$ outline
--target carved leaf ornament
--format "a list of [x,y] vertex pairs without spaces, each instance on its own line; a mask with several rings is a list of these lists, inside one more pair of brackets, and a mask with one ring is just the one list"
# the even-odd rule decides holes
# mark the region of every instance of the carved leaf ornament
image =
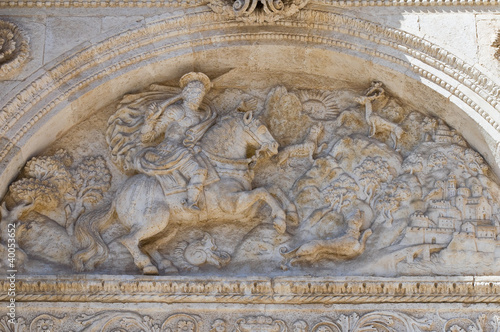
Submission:
[[253,22],[274,22],[286,17],[294,15],[308,3],[308,0],[210,0],[208,6],[217,13],[224,14],[236,19],[237,20],[250,23]]

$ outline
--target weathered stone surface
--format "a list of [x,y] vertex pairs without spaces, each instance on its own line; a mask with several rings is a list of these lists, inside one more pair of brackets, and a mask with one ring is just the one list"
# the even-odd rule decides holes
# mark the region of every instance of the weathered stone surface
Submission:
[[[3,304],[17,303],[0,321],[0,331],[391,331],[499,331],[500,187],[500,121],[496,3],[477,2],[394,2],[242,1],[179,2],[159,1],[48,1],[0,1],[0,17],[21,27],[31,48],[24,66],[8,72],[0,92],[1,178],[0,263],[7,276],[0,284]],[[4,45],[10,45],[9,33],[0,29]]]
[[[101,32],[101,22],[100,18],[76,17],[59,17],[55,18],[49,17],[46,21],[47,28],[45,45],[44,60],[45,62],[49,62],[61,54],[84,42],[89,38],[96,36]],[[80,31],[85,31],[85,35],[82,37]]]

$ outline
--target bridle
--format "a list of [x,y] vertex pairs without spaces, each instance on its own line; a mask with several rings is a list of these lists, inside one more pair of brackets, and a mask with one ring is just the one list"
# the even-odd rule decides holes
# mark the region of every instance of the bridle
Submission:
[[[243,120],[243,126],[244,132],[248,134],[259,146],[259,147],[256,151],[254,156],[250,158],[254,164],[260,155],[261,151],[269,150],[268,148],[269,144],[264,142],[255,134],[255,130],[259,128],[262,123],[254,118],[253,117],[253,112],[249,111],[244,114]],[[257,120],[259,125],[256,127]]]

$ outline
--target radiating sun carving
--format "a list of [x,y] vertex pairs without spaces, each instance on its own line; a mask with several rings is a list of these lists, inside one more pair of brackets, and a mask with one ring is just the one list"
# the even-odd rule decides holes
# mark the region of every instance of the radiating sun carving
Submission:
[[307,115],[311,118],[317,120],[329,121],[330,120],[335,120],[339,114],[339,108],[335,100],[335,97],[333,93],[326,91],[301,90],[296,93],[302,103],[303,107],[302,112]]

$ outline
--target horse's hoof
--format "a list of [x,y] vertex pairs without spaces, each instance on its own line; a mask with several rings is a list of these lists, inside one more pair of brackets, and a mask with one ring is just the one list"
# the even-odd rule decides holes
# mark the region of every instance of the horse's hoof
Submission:
[[285,219],[281,218],[276,218],[274,221],[274,225],[273,225],[276,231],[280,234],[284,234],[286,230],[286,223]]
[[153,265],[148,265],[143,268],[143,274],[146,275],[158,275],[159,273],[158,269]]
[[158,267],[160,270],[164,270],[170,267],[173,267],[172,262],[170,260],[166,259],[162,259],[158,265]]
[[163,271],[166,274],[174,274],[179,272],[177,268],[175,266],[171,265],[172,266],[165,267]]

